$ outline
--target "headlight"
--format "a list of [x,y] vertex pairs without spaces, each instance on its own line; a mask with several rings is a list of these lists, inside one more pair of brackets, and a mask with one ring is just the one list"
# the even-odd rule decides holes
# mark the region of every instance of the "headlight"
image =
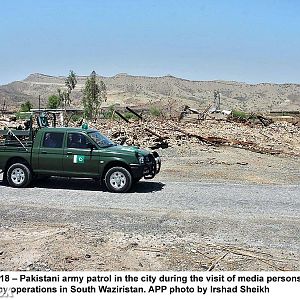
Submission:
[[140,164],[144,164],[144,157],[143,156],[139,156],[138,159]]

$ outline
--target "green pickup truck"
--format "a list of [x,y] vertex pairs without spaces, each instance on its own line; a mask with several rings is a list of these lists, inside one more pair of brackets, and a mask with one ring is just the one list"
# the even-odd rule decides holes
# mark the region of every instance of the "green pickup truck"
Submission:
[[[0,168],[4,174],[2,179],[13,187],[27,187],[35,177],[42,176],[54,176],[88,178],[93,178],[104,183],[108,190],[112,192],[128,192],[132,185],[143,177],[146,179],[151,179],[160,171],[161,161],[157,152],[149,152],[134,146],[124,146],[115,144],[97,130],[89,129],[84,126],[81,128],[40,126],[38,130],[4,130],[0,131],[0,135],[4,136],[4,140],[0,144]],[[28,137],[26,140],[24,136]]]

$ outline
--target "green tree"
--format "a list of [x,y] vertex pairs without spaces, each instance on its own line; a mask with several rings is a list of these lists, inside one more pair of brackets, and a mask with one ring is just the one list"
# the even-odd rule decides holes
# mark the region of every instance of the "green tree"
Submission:
[[20,111],[23,112],[29,112],[30,110],[30,108],[31,110],[33,106],[31,102],[29,101],[24,102],[26,103],[21,104],[21,106]]
[[95,71],[93,71],[89,77],[87,79],[85,83],[85,86],[83,90],[83,94],[82,103],[84,107],[85,115],[88,119],[96,119],[99,113],[100,107],[102,103],[102,102],[107,100],[107,92],[106,87],[103,81],[99,80],[97,80],[97,76]]
[[59,96],[52,94],[54,95],[50,95],[48,98],[48,102],[47,107],[51,109],[56,109],[58,108],[60,104],[60,100]]
[[69,74],[65,81],[66,90],[57,89],[59,100],[60,105],[66,110],[66,107],[70,105],[71,104],[71,100],[70,96],[71,92],[75,89],[77,82],[77,80],[76,75],[74,71],[70,70]]

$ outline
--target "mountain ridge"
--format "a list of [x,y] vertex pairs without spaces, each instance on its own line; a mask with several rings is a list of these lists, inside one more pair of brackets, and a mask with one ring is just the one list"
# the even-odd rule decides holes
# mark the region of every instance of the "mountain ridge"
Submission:
[[[108,93],[108,104],[132,105],[136,106],[141,105],[151,105],[170,106],[170,102],[173,106],[188,105],[201,109],[213,103],[214,97],[214,91],[219,91],[221,95],[221,109],[235,109],[247,111],[268,111],[273,109],[289,110],[294,109],[299,110],[300,106],[300,84],[290,83],[247,83],[243,82],[218,80],[202,81],[183,79],[171,75],[159,76],[152,76],[130,75],[126,73],[120,73],[110,77],[98,75],[96,76],[106,84]],[[36,106],[40,94],[42,98],[42,103],[45,107],[49,95],[57,93],[57,88],[63,88],[66,76],[56,76],[39,73],[34,73],[28,75],[24,80],[16,81],[4,85],[0,85],[0,105],[5,101],[8,107],[17,108],[23,101],[32,101]],[[75,90],[72,94],[75,106],[80,106],[80,101],[85,81],[88,76],[82,75],[77,76],[78,82]]]
[[[280,85],[278,86],[287,85],[300,85],[300,83],[286,82],[277,83],[269,82],[263,82],[253,83],[241,81],[231,80],[223,80],[219,79],[209,80],[195,80],[178,77],[169,74],[160,76],[133,75],[126,73],[118,73],[112,76],[105,76],[97,74],[98,79],[99,78],[104,78],[108,79],[112,78],[125,76],[133,78],[155,79],[166,78],[171,78],[184,81],[196,83],[214,82],[217,83],[228,83],[241,84],[253,86],[266,85]],[[14,82],[20,82],[28,80],[31,77],[36,77],[57,78],[61,78],[65,79],[67,77],[65,76],[59,75],[55,76],[37,72],[38,73],[32,73],[28,75],[25,79],[13,81]],[[75,75],[81,78],[85,78],[89,77],[89,75]],[[8,84],[3,84],[6,85]]]

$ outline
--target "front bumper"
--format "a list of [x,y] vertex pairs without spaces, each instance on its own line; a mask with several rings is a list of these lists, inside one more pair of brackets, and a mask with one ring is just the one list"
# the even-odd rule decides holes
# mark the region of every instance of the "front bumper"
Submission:
[[144,164],[140,165],[138,165],[134,164],[130,165],[133,177],[136,178],[140,178],[144,177],[146,179],[151,179],[155,177],[155,175],[159,173],[161,168],[161,160],[157,152],[154,151],[145,157],[145,159]]

